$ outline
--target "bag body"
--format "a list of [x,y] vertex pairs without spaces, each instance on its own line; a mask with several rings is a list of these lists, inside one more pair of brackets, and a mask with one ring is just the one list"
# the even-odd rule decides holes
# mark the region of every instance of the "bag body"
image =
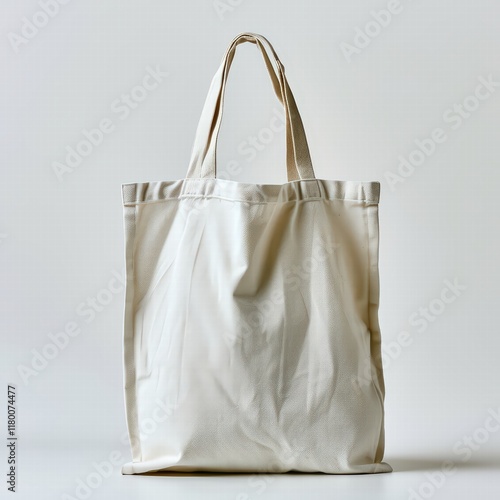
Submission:
[[[391,467],[382,461],[384,449],[384,385],[380,355],[378,257],[378,220],[379,182],[316,180],[303,126],[282,65],[269,42],[260,35],[244,33],[233,39],[211,84],[197,130],[187,177],[181,180],[126,184],[122,185],[127,273],[124,327],[124,367],[126,412],[133,462],[123,465],[122,474],[135,474],[155,471],[284,472],[364,473],[391,472]],[[262,53],[276,93],[285,110],[288,182],[282,185],[254,185],[216,178],[216,148],[227,76],[238,44],[246,42],[255,43]]]

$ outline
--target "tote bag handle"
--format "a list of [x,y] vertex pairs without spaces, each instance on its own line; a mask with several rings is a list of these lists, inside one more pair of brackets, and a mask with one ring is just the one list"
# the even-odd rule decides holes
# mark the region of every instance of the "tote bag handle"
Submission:
[[[302,179],[314,179],[315,177],[303,124],[294,98],[285,76],[284,67],[269,41],[260,35],[252,33],[242,33],[233,40],[226,52],[219,68],[212,81],[199,122],[196,134],[187,175],[188,178],[216,178],[216,152],[218,136],[222,119],[224,94],[229,71],[238,45],[242,43],[249,42],[256,44],[262,54],[276,94],[278,98],[284,107],[286,120],[287,181]],[[270,61],[274,58],[275,66]]]

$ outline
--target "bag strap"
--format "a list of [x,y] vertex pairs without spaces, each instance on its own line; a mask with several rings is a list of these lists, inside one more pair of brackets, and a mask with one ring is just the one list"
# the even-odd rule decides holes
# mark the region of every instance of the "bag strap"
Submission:
[[[294,98],[285,75],[284,67],[269,41],[260,35],[252,33],[242,33],[235,38],[227,49],[220,66],[212,81],[199,122],[196,134],[187,176],[189,178],[216,178],[216,153],[218,136],[221,124],[223,111],[223,102],[226,84],[230,68],[235,55],[236,48],[240,43],[250,42],[256,44],[262,54],[277,97],[284,107],[286,120],[287,164],[287,175],[288,181],[300,179],[314,179],[315,177],[303,124]],[[271,61],[270,53],[275,63],[275,67]]]

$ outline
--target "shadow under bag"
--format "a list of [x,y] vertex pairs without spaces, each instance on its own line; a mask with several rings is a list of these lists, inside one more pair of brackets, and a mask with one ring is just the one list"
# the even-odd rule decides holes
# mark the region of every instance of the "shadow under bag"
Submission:
[[[315,179],[303,125],[282,65],[270,43],[260,35],[244,32],[232,41],[214,77],[198,125],[187,177],[181,180],[126,184],[122,185],[127,273],[124,336],[125,392],[127,420],[133,461],[122,466],[123,475],[158,471],[285,472],[364,473],[391,472],[391,467],[382,461],[384,449],[384,389],[378,316],[379,290],[378,263],[378,219],[379,183]],[[228,73],[238,45],[249,41],[260,49],[276,93],[285,110],[287,183],[280,185],[251,184],[219,179],[216,175],[216,147],[222,116],[224,94]]]

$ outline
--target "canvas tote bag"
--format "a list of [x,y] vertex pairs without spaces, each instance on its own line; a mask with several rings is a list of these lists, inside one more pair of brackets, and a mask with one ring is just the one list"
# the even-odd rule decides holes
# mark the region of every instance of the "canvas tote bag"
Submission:
[[[127,271],[124,337],[126,415],[133,460],[121,468],[124,474],[164,471],[280,472],[369,473],[392,471],[390,466],[382,462],[384,447],[384,392],[378,319],[378,215],[379,183],[315,179],[303,125],[282,65],[269,42],[258,34],[244,33],[233,39],[211,84],[197,130],[187,176],[180,180],[126,184],[122,185]],[[283,185],[249,184],[216,178],[216,149],[227,77],[238,44],[250,42],[260,48],[276,94],[285,109],[287,182]]]

